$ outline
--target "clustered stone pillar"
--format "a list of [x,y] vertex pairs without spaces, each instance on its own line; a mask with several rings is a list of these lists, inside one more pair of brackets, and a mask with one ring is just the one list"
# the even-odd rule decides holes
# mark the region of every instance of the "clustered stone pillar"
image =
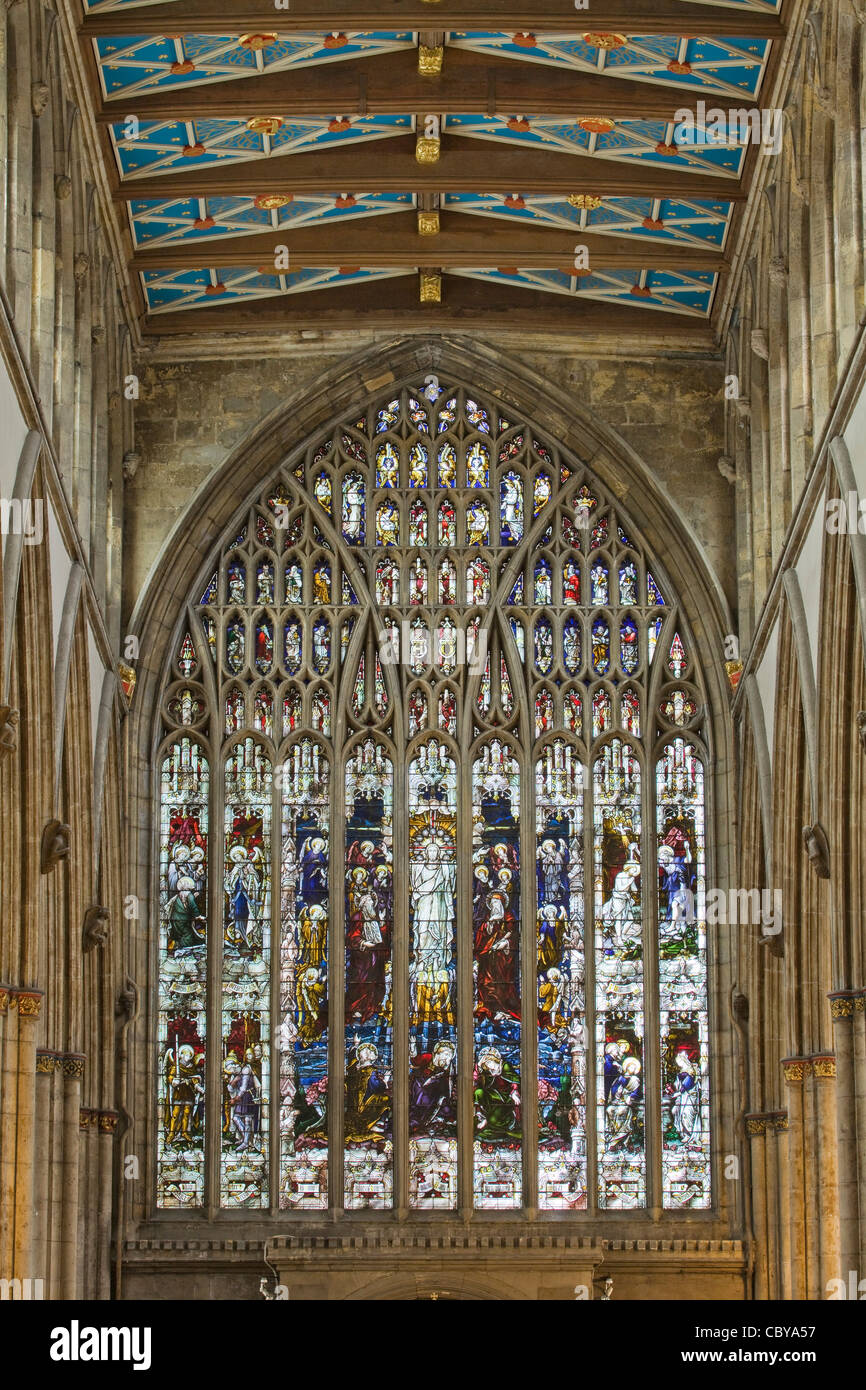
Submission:
[[837,1131],[836,1056],[824,1053],[807,1057],[784,1058],[782,1065],[789,1098],[788,1175],[790,1209],[789,1224],[791,1287],[783,1296],[816,1300],[827,1298],[831,1280],[840,1277],[840,1210],[837,1197],[841,1160]]
[[42,991],[20,987],[0,986],[0,1070],[4,1083],[0,1090],[0,1277],[25,1280],[40,1277],[40,1272],[31,1268],[32,1250],[35,1108],[36,1035],[42,1000]]
[[751,1142],[751,1160],[753,1223],[756,1248],[752,1297],[757,1300],[777,1299],[785,1297],[786,1224],[788,1211],[786,1138],[788,1125],[788,1114],[783,1111],[747,1113],[744,1118],[746,1134]]
[[866,1210],[864,1199],[866,1195],[858,1169],[858,1136],[866,1138],[866,1114],[858,1115],[858,1022],[860,1038],[860,1058],[859,1077],[862,1112],[866,1089],[866,1074],[864,1070],[863,1025],[866,991],[834,991],[828,996],[833,1020],[837,1081],[838,1198],[840,1238],[838,1275],[847,1283],[849,1272],[863,1270],[859,1213]]

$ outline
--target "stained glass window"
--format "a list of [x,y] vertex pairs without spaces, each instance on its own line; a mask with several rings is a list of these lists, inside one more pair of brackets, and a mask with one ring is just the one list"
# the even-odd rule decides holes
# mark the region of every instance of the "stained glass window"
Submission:
[[160,782],[159,945],[158,1047],[159,1111],[157,1150],[157,1202],[162,1207],[199,1207],[204,1202],[205,1154],[205,1063],[207,984],[207,902],[209,767],[200,745],[186,736],[170,744],[163,757]]
[[371,738],[356,747],[347,760],[345,779],[346,827],[345,899],[346,981],[344,1007],[345,1024],[344,1199],[347,1210],[391,1207],[393,1191],[392,1150],[392,1066],[393,1062],[392,987],[393,867],[392,842],[393,800],[393,765],[380,743]]
[[474,1081],[474,1205],[483,1209],[512,1209],[520,1206],[522,1189],[520,933],[520,768],[510,747],[497,738],[485,745],[472,764],[473,845]]
[[456,928],[457,896],[457,765],[449,747],[435,740],[422,745],[408,767],[409,850],[408,881],[409,911],[409,1206],[421,1209],[455,1209],[457,1202],[457,1075]]
[[160,706],[156,1198],[158,1208],[284,1211],[518,1212],[530,1192],[540,1213],[711,1207],[707,929],[707,704],[695,644],[658,555],[647,555],[636,526],[584,467],[532,426],[503,418],[485,393],[413,380],[352,411],[345,423],[307,444],[249,500],[247,514],[202,566],[174,632]]

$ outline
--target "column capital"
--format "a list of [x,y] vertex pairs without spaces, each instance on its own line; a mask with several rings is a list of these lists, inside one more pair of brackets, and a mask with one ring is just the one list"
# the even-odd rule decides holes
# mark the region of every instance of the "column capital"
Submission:
[[855,1010],[855,1001],[858,996],[858,991],[845,990],[829,992],[827,996],[830,1004],[831,1018],[835,1021],[852,1018]]
[[43,991],[35,989],[16,988],[10,990],[10,1003],[12,1008],[16,1008],[21,1017],[27,1017],[36,1018],[40,1016],[43,995]]
[[811,1073],[811,1057],[791,1057],[782,1059],[781,1064],[785,1081],[789,1084],[802,1083]]

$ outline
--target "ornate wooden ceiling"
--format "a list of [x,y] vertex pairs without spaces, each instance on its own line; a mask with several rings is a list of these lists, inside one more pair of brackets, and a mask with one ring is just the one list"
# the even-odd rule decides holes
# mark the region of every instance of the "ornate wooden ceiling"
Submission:
[[704,339],[759,149],[736,142],[683,144],[675,136],[677,110],[705,107],[750,112],[768,90],[784,31],[781,0],[592,0],[583,13],[572,0],[339,0],[334,5],[307,0],[82,0],[81,43],[96,90],[96,113],[146,334],[344,326],[508,326],[561,331],[636,330]]

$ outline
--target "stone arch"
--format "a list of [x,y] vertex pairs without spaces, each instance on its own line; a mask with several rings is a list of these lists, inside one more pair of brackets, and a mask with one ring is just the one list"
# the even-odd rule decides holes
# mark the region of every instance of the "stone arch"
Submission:
[[[133,615],[132,628],[140,642],[139,684],[130,722],[132,755],[131,778],[133,839],[129,847],[134,889],[145,904],[151,896],[151,830],[155,700],[182,606],[201,577],[204,585],[214,544],[248,508],[254,496],[282,462],[290,468],[315,436],[327,432],[354,408],[391,385],[395,389],[435,367],[457,384],[468,383],[508,406],[571,456],[582,460],[639,531],[648,551],[663,557],[670,581],[685,613],[709,687],[711,740],[724,769],[730,768],[730,721],[726,718],[728,690],[721,661],[721,637],[731,620],[720,587],[708,568],[691,527],[638,456],[616,433],[530,372],[490,349],[434,340],[358,356],[335,368],[308,399],[290,400],[269,415],[228,458],[185,512],[156,560]],[[150,943],[141,929],[135,931],[136,973],[141,980],[151,979]],[[724,772],[708,805],[721,826],[727,820],[730,791]],[[720,836],[715,875],[727,879],[726,837]],[[335,555],[345,548],[324,518],[320,529],[334,538]],[[152,1114],[151,1097],[138,1093],[142,1116]],[[349,653],[356,654],[364,637],[359,623]],[[531,398],[535,403],[531,414],[520,404]],[[724,968],[719,972],[718,989],[723,990]],[[375,393],[364,383],[375,380]],[[533,740],[525,738],[526,756]]]

